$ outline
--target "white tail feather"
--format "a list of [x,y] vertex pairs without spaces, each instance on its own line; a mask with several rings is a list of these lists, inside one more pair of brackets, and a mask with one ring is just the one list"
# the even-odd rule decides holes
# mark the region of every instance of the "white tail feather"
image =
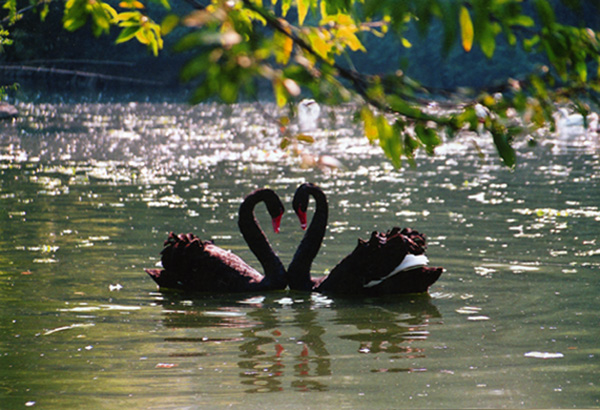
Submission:
[[400,272],[422,267],[428,265],[428,258],[424,254],[420,255],[407,254],[400,264],[390,273],[381,279],[373,280],[364,285],[363,287],[368,288],[373,287],[379,284]]

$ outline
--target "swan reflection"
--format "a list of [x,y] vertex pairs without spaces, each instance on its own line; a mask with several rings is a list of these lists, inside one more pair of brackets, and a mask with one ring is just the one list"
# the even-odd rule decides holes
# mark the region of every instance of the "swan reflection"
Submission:
[[[414,368],[414,359],[427,357],[427,343],[433,319],[442,317],[429,295],[413,295],[400,298],[328,298],[322,295],[290,292],[274,293],[262,295],[194,295],[194,299],[180,294],[164,293],[160,303],[163,308],[160,324],[167,335],[163,338],[168,357],[192,362],[195,368],[210,372],[211,377],[218,377],[223,384],[239,384],[245,393],[262,393],[288,390],[305,391],[329,391],[329,378],[344,371],[340,367],[345,360],[362,360],[367,355],[374,355],[370,372],[413,372],[424,369]],[[392,362],[394,366],[382,367],[383,362]],[[280,304],[283,298],[292,303]],[[198,377],[206,374],[198,371]]]

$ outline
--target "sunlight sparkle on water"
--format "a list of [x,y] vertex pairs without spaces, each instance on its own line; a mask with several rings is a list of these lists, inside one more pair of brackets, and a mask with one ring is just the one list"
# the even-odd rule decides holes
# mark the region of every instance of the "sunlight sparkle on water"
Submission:
[[[282,133],[264,112],[277,117],[290,114],[272,104],[201,105],[136,103],[128,104],[20,104],[21,118],[0,125],[0,217],[5,219],[0,230],[0,291],[2,298],[4,380],[0,377],[3,405],[11,409],[26,406],[75,408],[83,403],[90,408],[265,408],[306,406],[309,393],[311,407],[382,408],[492,407],[497,408],[598,407],[597,316],[599,249],[598,241],[600,162],[597,140],[581,135],[566,143],[549,134],[535,147],[516,136],[517,167],[510,171],[502,165],[490,135],[459,134],[433,156],[417,154],[416,167],[393,168],[377,144],[370,144],[353,118],[353,107],[323,107],[312,145],[299,142],[281,150]],[[447,269],[427,294],[355,299],[314,293],[282,291],[240,295],[186,294],[157,289],[142,268],[161,267],[161,249],[169,232],[192,232],[236,253],[253,266],[259,266],[237,230],[237,212],[244,195],[264,185],[277,191],[286,207],[280,234],[265,233],[287,267],[303,235],[290,205],[297,185],[307,180],[324,187],[329,201],[329,223],[321,251],[312,264],[315,277],[326,273],[373,231],[409,226],[427,234],[429,263]],[[319,169],[319,158],[329,156],[343,165]],[[255,213],[264,228],[271,225],[262,204]]]

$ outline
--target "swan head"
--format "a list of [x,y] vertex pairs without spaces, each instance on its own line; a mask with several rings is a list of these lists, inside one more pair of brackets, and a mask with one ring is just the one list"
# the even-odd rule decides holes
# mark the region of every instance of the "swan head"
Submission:
[[280,214],[280,215],[273,218],[272,219],[272,223],[273,229],[275,233],[279,233],[280,231],[280,226],[281,220],[283,213]]
[[305,230],[307,226],[307,213],[299,209],[296,212],[297,215],[299,219],[300,223],[302,229]]
[[283,204],[277,194],[273,190],[269,189],[262,189],[261,194],[265,202],[268,211],[271,218],[274,232],[279,233],[281,220],[285,210]]
[[309,191],[312,189],[316,189],[316,186],[310,183],[304,183],[298,187],[295,193],[292,204],[294,210],[299,219],[300,224],[302,229],[306,229],[307,225],[307,211],[309,200]]

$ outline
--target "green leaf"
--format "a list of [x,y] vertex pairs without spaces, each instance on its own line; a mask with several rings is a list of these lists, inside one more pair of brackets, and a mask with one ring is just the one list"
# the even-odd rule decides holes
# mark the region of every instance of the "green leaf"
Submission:
[[86,9],[87,2],[83,0],[70,0],[66,2],[65,7],[63,18],[63,26],[66,30],[70,31],[74,31],[86,24],[90,12]]
[[45,3],[41,11],[40,12],[40,17],[41,21],[45,21],[46,18],[49,12],[49,4],[47,3]]
[[463,6],[460,9],[459,19],[461,30],[462,45],[464,50],[468,52],[471,50],[473,42],[474,37],[474,33],[473,24],[468,9]]
[[239,85],[236,81],[231,81],[227,78],[223,76],[219,76],[218,80],[218,94],[222,101],[228,104],[236,103],[238,97],[239,91]]
[[299,25],[302,26],[303,24],[309,9],[310,4],[310,0],[297,0],[298,18]]
[[520,14],[507,20],[507,24],[512,25],[517,25],[525,27],[533,27],[535,23],[534,24],[534,20],[529,16]]
[[577,61],[575,65],[575,69],[578,75],[580,80],[585,83],[587,80],[587,65],[586,67],[585,61],[580,60],[578,61]]
[[386,155],[391,161],[394,167],[400,168],[402,163],[401,159],[402,153],[402,147],[400,137],[396,127],[391,126],[383,115],[379,115],[376,120],[376,124],[378,129],[380,145]]
[[444,35],[442,43],[442,52],[443,56],[447,56],[450,50],[455,45],[458,28],[457,23],[456,14],[458,11],[456,2],[450,1],[448,2],[440,2],[438,6],[440,10],[440,17],[442,20],[444,28]]
[[283,137],[280,144],[280,149],[284,150],[286,148],[291,144],[291,140],[287,137]]
[[530,52],[536,44],[537,45],[540,41],[540,37],[537,35],[535,35],[529,39],[524,39],[523,42],[523,47],[525,51]]
[[495,39],[495,35],[493,31],[489,25],[485,30],[481,32],[479,39],[479,43],[483,52],[487,58],[492,58],[494,53],[496,44]]
[[199,76],[206,71],[207,71],[210,66],[210,62],[206,54],[202,54],[198,56],[193,58],[186,63],[182,68],[180,72],[180,77],[183,82],[187,82]]
[[424,124],[420,123],[415,126],[415,131],[419,139],[425,146],[426,150],[429,155],[433,154],[436,146],[440,145],[441,141],[438,136],[435,130],[429,127],[426,127]]
[[291,0],[282,0],[281,3],[281,9],[282,17],[286,17],[286,16],[288,12],[291,7]]
[[404,151],[405,155],[408,159],[411,166],[415,168],[416,164],[414,157],[414,153],[420,145],[418,141],[409,134],[410,133],[404,132]]
[[294,43],[292,39],[288,36],[278,31],[273,34],[273,45],[272,50],[275,57],[277,63],[284,65],[287,65],[291,55]]
[[372,143],[376,141],[379,137],[379,132],[374,115],[373,114],[369,107],[365,105],[361,108],[360,112],[360,116],[363,122],[364,126],[365,134],[368,140]]
[[315,142],[314,138],[312,136],[304,134],[300,134],[296,136],[296,138],[298,141],[305,142],[311,144]]
[[194,48],[199,47],[205,44],[204,38],[205,36],[201,31],[195,31],[183,37],[176,43],[174,47],[174,51],[179,52],[189,51]]
[[391,109],[396,112],[400,114],[408,116],[414,118],[421,118],[425,119],[429,117],[419,109],[412,106],[402,98],[396,95],[388,95],[387,101]]
[[119,44],[128,41],[134,37],[135,37],[138,32],[142,29],[142,27],[138,25],[139,26],[133,26],[124,28],[119,35],[115,41],[115,44]]
[[548,0],[535,0],[535,6],[538,14],[542,22],[543,26],[548,27],[552,26],[555,21],[555,15],[553,10]]
[[516,161],[516,155],[514,150],[510,144],[509,137],[506,133],[503,133],[496,130],[492,130],[493,140],[499,154],[505,165],[511,168],[515,167]]
[[169,0],[154,0],[157,2],[161,4],[165,9],[170,10],[171,8],[171,6]]
[[288,97],[287,92],[283,83],[284,82],[279,79],[275,79],[273,82],[273,89],[275,96],[276,101],[278,106],[281,107],[285,106],[288,100]]
[[172,30],[176,28],[179,23],[179,18],[178,16],[173,14],[169,14],[162,20],[161,25],[161,32],[164,36],[165,35],[169,34]]

